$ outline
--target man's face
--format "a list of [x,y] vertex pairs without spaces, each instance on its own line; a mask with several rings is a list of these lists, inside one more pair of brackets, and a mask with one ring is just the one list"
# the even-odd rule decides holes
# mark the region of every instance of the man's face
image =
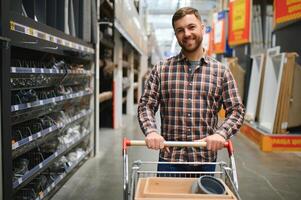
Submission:
[[200,46],[202,42],[203,38],[203,30],[204,26],[198,18],[193,14],[189,14],[174,22],[174,28],[176,37],[179,44],[182,48],[185,51],[191,53],[197,50]]

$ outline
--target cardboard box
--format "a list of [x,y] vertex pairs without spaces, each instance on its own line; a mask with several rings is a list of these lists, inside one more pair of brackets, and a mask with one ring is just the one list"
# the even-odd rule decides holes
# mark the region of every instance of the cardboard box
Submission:
[[224,184],[226,191],[225,195],[203,194],[192,194],[192,184],[198,179],[194,178],[181,178],[159,177],[150,177],[148,178],[140,178],[136,187],[135,200],[170,200],[174,199],[189,200],[201,199],[204,200],[236,200],[236,198],[229,188]]

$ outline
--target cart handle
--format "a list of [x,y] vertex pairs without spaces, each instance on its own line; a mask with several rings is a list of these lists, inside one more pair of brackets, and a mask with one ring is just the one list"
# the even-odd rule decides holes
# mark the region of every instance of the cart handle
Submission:
[[[203,141],[164,141],[164,146],[169,147],[206,147],[207,143]],[[127,151],[127,147],[130,146],[146,146],[146,142],[143,140],[130,140],[126,138],[124,138],[123,143],[123,151]],[[232,155],[234,151],[232,142],[230,141],[232,140],[227,140],[229,141],[225,142],[224,147],[227,148],[229,156],[231,156]]]

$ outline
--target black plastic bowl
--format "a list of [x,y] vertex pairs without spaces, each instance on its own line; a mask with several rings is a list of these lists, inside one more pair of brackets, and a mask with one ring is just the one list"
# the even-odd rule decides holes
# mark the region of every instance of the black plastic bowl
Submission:
[[194,185],[192,191],[194,192],[192,193],[210,194],[225,194],[225,188],[223,183],[218,179],[212,176],[201,176]]

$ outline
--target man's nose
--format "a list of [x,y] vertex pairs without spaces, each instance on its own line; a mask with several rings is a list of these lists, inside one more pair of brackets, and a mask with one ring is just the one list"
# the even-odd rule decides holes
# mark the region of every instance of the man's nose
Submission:
[[185,37],[189,37],[191,34],[190,30],[186,29],[184,29],[184,35]]

